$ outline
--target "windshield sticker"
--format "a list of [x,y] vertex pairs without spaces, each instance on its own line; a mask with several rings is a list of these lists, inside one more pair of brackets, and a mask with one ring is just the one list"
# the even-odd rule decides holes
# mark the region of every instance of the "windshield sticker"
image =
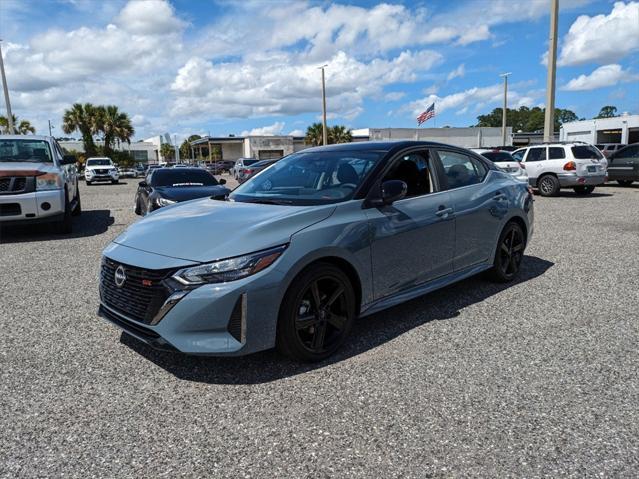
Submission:
[[172,184],[173,187],[186,186],[204,186],[204,184],[203,183],[193,182],[185,182],[183,183],[176,183]]

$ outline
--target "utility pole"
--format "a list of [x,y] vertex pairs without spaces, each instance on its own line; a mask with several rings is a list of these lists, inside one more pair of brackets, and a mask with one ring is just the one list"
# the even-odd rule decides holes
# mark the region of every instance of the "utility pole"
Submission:
[[506,146],[506,133],[507,111],[507,98],[508,80],[508,76],[512,74],[511,72],[505,73],[499,75],[504,78],[504,96],[503,100],[502,123],[502,146]]
[[176,164],[179,164],[180,162],[180,156],[179,147],[177,141],[177,135],[174,135],[174,142],[175,156]]
[[328,65],[326,64],[320,67],[321,71],[322,85],[322,91],[323,113],[323,145],[327,145],[328,143],[327,121],[326,114],[326,101],[325,78],[325,67]]
[[52,121],[48,120],[49,136],[52,136],[52,128],[53,128],[51,124],[51,122]]
[[559,0],[551,0],[550,21],[550,31],[548,57],[548,67],[547,80],[546,103],[544,129],[544,141],[547,142],[553,141],[554,137],[554,121],[555,99],[556,65],[557,40],[558,26],[558,4]]
[[[15,134],[15,131],[13,123],[13,119],[10,102],[7,82],[5,72],[3,58],[2,53],[0,48],[0,71],[2,78],[4,93],[6,109],[7,113],[8,129],[8,134]],[[0,45],[2,41],[0,38]]]

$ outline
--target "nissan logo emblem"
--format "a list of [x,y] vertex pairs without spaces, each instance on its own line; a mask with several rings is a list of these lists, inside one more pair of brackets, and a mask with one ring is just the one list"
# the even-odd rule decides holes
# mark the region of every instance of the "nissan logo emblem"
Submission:
[[125,272],[125,271],[122,265],[121,265],[115,270],[114,277],[115,283],[117,287],[121,288],[126,280],[127,278]]

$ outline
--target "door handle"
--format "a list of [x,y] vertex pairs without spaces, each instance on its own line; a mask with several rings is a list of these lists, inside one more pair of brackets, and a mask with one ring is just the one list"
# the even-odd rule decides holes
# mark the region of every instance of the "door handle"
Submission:
[[445,207],[444,205],[441,205],[436,213],[437,216],[440,217],[446,218],[449,214],[453,213],[453,208],[449,207]]

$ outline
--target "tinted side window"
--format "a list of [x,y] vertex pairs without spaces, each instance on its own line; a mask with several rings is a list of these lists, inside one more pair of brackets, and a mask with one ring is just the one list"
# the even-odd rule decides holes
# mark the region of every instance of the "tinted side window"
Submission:
[[512,153],[512,157],[517,161],[521,162],[522,161],[526,151],[525,149],[521,149]]
[[544,147],[538,148],[540,147],[536,148],[532,148],[530,149],[526,159],[526,162],[542,161],[546,160],[546,148]]
[[467,155],[455,152],[442,150],[437,151],[443,165],[449,188],[451,189],[476,184],[481,182],[487,173],[486,167],[478,160]]
[[549,147],[549,159],[565,159],[566,157],[565,152],[563,147]]
[[639,156],[639,146],[635,146],[633,147],[629,147],[619,151],[619,152],[615,154],[615,158],[631,158]]
[[384,181],[389,180],[399,180],[403,181],[407,184],[408,188],[406,197],[412,197],[425,195],[434,191],[430,157],[430,151],[425,151],[406,154],[399,158],[384,178]]

